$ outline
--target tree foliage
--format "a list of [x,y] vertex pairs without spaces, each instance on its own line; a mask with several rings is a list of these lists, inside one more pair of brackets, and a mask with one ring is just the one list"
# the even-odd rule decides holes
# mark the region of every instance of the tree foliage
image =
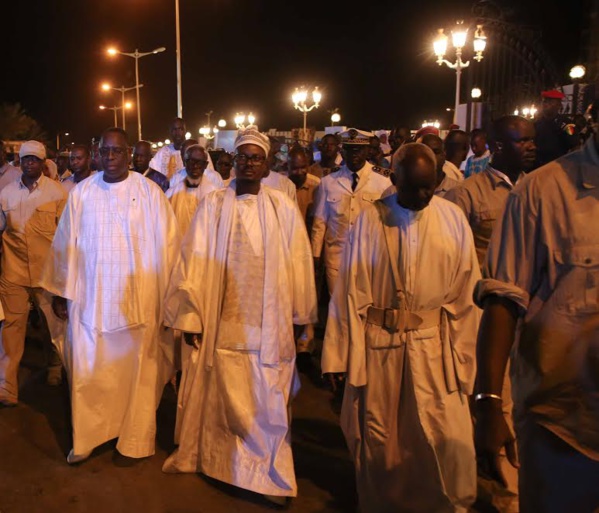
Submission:
[[43,142],[47,142],[47,135],[38,121],[29,116],[19,103],[4,103],[0,105],[0,140],[37,140]]

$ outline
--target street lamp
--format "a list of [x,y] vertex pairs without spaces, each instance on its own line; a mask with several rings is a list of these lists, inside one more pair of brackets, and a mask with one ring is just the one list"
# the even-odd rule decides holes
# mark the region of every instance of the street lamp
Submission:
[[56,138],[56,145],[57,151],[60,151],[60,136],[63,135],[66,137],[67,137],[71,134],[68,132],[58,132]]
[[137,48],[133,53],[122,52],[114,48],[108,48],[107,53],[112,56],[114,56],[118,54],[130,57],[135,59],[135,65],[136,85],[135,85],[137,97],[137,107],[138,129],[138,140],[142,140],[141,110],[139,75],[139,67],[138,62],[141,57],[143,57],[163,52],[167,49],[164,47],[160,47],[148,52],[139,52]]
[[332,126],[335,126],[335,124],[340,122],[341,118],[340,114],[336,112],[332,114],[331,117]]
[[575,66],[571,68],[569,75],[573,80],[578,80],[584,77],[586,73],[586,69],[585,66],[581,65],[575,65]]
[[[456,61],[452,63],[444,58],[447,52],[448,42],[448,36],[444,33],[444,29],[438,29],[437,39],[433,43],[433,48],[439,65],[445,64],[451,69],[456,70],[456,89],[454,115],[453,122],[457,123],[458,108],[460,101],[460,82],[462,69],[466,68],[470,65],[470,61],[461,61],[462,51],[466,44],[468,33],[468,28],[464,27],[463,21],[458,21],[452,33],[452,43],[456,53]],[[480,62],[483,58],[483,53],[486,47],[487,41],[481,25],[478,25],[474,35],[473,45],[475,53],[474,59]]]
[[211,116],[214,111],[210,111],[206,113],[207,119],[207,124],[199,129],[199,133],[208,140],[212,140],[219,131],[219,129],[215,126],[211,128]]
[[225,119],[220,119],[218,122],[218,127],[221,128],[221,129],[226,127],[226,123],[227,124]]
[[306,89],[302,85],[301,89],[296,88],[292,95],[292,99],[294,106],[294,108],[298,110],[303,113],[304,120],[303,121],[303,128],[306,132],[307,124],[307,113],[314,109],[318,108],[322,97],[321,93],[316,86],[312,92],[312,99],[313,103],[309,108],[306,103],[308,97],[308,93]]
[[100,105],[99,108],[101,110],[113,110],[114,114],[114,127],[118,127],[117,115],[117,111],[120,110],[126,109],[128,110],[132,108],[132,103],[130,102],[126,102],[123,106],[119,106],[107,107],[103,105]]
[[[582,101],[583,103],[583,98],[580,98],[580,85],[581,81],[586,74],[586,70],[585,66],[579,64],[571,68],[569,75],[573,82],[573,89],[572,98],[570,106],[570,112],[573,114],[582,112],[581,107]],[[584,85],[583,88],[584,91]]]
[[476,87],[471,90],[471,97],[476,100],[480,98],[482,96],[482,92],[480,88]]
[[235,124],[238,129],[242,129],[246,127],[245,123],[247,118],[247,125],[254,125],[255,123],[256,118],[251,112],[246,116],[243,112],[239,113],[239,112],[235,114],[234,120]]
[[[125,111],[125,106],[126,106],[125,97],[125,92],[143,87],[143,84],[126,88],[126,87],[122,86],[118,88],[117,87],[113,87],[108,83],[103,83],[101,86],[102,90],[105,91],[113,90],[121,92],[122,102],[121,100],[122,122],[122,127],[124,131],[126,126]],[[127,109],[132,107],[126,107]]]

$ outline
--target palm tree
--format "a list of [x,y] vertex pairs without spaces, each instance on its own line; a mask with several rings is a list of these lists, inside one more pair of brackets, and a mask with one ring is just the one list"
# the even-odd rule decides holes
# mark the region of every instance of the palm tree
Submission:
[[0,105],[0,140],[38,140],[42,142],[47,142],[47,135],[41,126],[38,121],[29,116],[19,103],[4,103]]

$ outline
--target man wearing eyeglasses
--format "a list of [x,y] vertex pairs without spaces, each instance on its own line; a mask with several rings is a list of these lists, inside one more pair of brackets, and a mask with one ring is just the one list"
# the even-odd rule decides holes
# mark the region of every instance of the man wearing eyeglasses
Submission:
[[[182,143],[180,151],[183,165],[169,180],[170,188],[173,188],[186,179],[188,175],[185,163],[185,153],[190,146],[199,144],[197,140],[193,139],[187,139]],[[207,164],[202,175],[212,182],[215,187],[220,188],[224,187],[224,183],[222,178],[219,173],[215,171],[213,163],[211,158],[209,152],[206,152]]]
[[[40,271],[49,250],[60,217],[65,205],[66,193],[59,183],[43,175],[47,150],[39,141],[28,141],[23,143],[19,151],[21,162],[22,175],[0,191],[0,230],[2,234],[2,260],[0,280],[0,297],[6,317],[2,326],[0,340],[0,405],[11,406],[18,404],[18,391],[17,374],[24,347],[27,323],[31,300],[41,309],[46,319],[52,340],[55,344],[59,344],[62,324],[51,311],[49,295],[40,286]],[[55,385],[60,384],[62,371],[60,359],[54,349],[50,354],[50,364],[48,372],[48,383]]]
[[162,325],[164,297],[168,278],[180,246],[176,220],[166,197],[157,185],[137,173],[128,171],[130,157],[126,132],[119,128],[110,128],[103,133],[100,144],[103,171],[83,181],[70,192],[64,213],[60,220],[41,280],[41,286],[54,295],[52,307],[57,316],[68,321],[67,334],[62,352],[71,392],[73,446],[67,458],[68,463],[77,463],[89,457],[94,448],[117,437],[115,463],[131,463],[129,459],[151,456],[155,452],[156,411],[164,385],[172,375],[172,347],[165,344],[167,334]]
[[269,139],[253,126],[240,131],[235,143],[236,180],[229,187],[209,194],[200,204],[184,241],[181,258],[173,273],[167,296],[165,324],[185,333],[186,342],[195,347],[182,382],[179,401],[184,406],[177,414],[179,449],[165,461],[164,472],[201,472],[215,479],[262,494],[271,502],[282,504],[297,493],[290,439],[289,405],[299,386],[295,372],[294,325],[304,325],[317,320],[316,298],[309,240],[297,205],[284,194],[260,183],[267,169],[266,158],[270,149]]
[[214,183],[207,179],[204,175],[208,162],[208,158],[206,150],[200,144],[196,144],[187,147],[184,156],[186,175],[183,181],[178,184],[173,188],[168,190],[167,195],[171,204],[179,225],[179,231],[182,237],[185,235],[199,204],[201,199],[209,193],[219,188]]

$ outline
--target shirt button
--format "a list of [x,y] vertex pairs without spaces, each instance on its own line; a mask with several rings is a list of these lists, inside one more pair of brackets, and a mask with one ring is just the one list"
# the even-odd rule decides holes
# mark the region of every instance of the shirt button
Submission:
[[593,263],[592,262],[592,258],[586,257],[588,258],[585,258],[584,262],[587,264]]

